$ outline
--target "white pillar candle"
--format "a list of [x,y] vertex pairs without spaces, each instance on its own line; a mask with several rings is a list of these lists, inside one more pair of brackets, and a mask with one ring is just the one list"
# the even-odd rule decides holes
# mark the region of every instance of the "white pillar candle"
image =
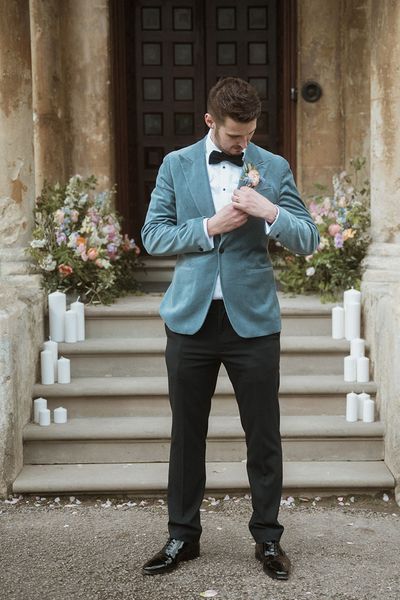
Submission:
[[77,341],[81,341],[85,340],[85,328],[84,309],[84,305],[81,301],[80,303],[79,299],[75,302],[71,303],[70,308],[73,311],[77,313]]
[[344,338],[344,308],[340,306],[332,307],[332,339],[340,339]]
[[355,382],[357,379],[357,358],[350,356],[346,356],[344,359],[344,381],[349,382]]
[[374,422],[375,418],[375,403],[373,400],[369,399],[364,401],[363,414],[363,421],[366,422]]
[[41,409],[39,412],[39,422],[40,426],[46,426],[50,425],[50,410],[46,408],[47,409]]
[[59,407],[54,410],[54,423],[59,424],[63,424],[67,422],[67,409],[66,409],[62,407]]
[[361,357],[357,358],[357,382],[364,383],[370,382],[369,381],[369,358],[365,357]]
[[54,373],[54,380],[57,381],[57,371],[58,349],[58,343],[50,339],[48,341],[44,342],[43,346],[44,350],[48,350],[52,352],[53,359]]
[[60,291],[56,291],[48,295],[49,319],[50,337],[53,341],[60,342],[64,342],[64,315],[66,311],[66,294]]
[[54,384],[55,379],[54,376],[53,353],[49,350],[44,350],[40,352],[41,360],[41,383],[47,385]]
[[346,290],[343,295],[343,302],[344,310],[346,310],[349,303],[356,303],[360,304],[361,302],[361,292],[352,288],[347,290]]
[[72,343],[77,342],[78,336],[78,316],[76,312],[71,310],[65,311],[65,342]]
[[360,338],[353,338],[350,342],[350,355],[358,358],[364,356],[365,352],[365,340]]
[[345,310],[345,336],[347,340],[351,340],[354,338],[360,338],[361,324],[361,307],[360,303],[347,303]]
[[358,395],[358,419],[362,420],[363,418],[364,405],[366,401],[371,399],[369,394],[363,392],[359,394]]
[[346,421],[353,422],[357,421],[358,417],[358,395],[353,392],[347,394],[346,399]]
[[58,383],[62,384],[66,384],[70,383],[70,360],[64,357],[60,357],[58,361]]
[[41,397],[34,400],[34,421],[35,423],[39,423],[39,411],[42,410],[47,409],[47,400]]

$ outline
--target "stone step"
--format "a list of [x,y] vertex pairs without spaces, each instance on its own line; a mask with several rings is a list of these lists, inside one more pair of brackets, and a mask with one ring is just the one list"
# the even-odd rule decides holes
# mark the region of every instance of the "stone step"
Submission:
[[[72,377],[90,377],[113,376],[117,377],[132,376],[148,376],[167,375],[164,355],[166,342],[166,337],[134,339],[110,338],[89,339],[76,343],[59,343],[59,354],[71,360],[71,371]],[[333,340],[329,336],[281,336],[281,373],[289,375],[300,374],[306,375],[343,374],[344,370],[343,358],[349,353],[349,343],[345,340]],[[220,374],[227,375],[223,365]]]
[[[13,493],[54,494],[98,494],[130,493],[141,495],[165,493],[167,488],[168,463],[123,463],[116,464],[25,465],[13,483]],[[294,461],[283,463],[283,492],[299,495],[362,493],[373,493],[394,490],[394,478],[383,461],[320,461],[302,462]],[[245,462],[216,462],[206,464],[207,472],[206,492],[223,493],[249,491],[249,487]]]
[[[128,296],[120,299],[111,306],[85,306],[86,326],[86,332],[87,338],[99,338],[104,337],[119,338],[137,338],[164,337],[165,333],[164,325],[159,315],[159,307],[163,294],[147,294],[136,296]],[[282,335],[296,335],[331,336],[331,314],[332,304],[324,304],[315,296],[297,296],[291,297],[278,292],[282,316]]]
[[[167,377],[118,377],[86,378],[73,378],[70,384],[56,384],[50,385],[34,384],[33,397],[43,397],[47,399],[49,408],[53,409],[61,405],[68,409],[70,417],[85,417],[89,416],[108,417],[119,416],[124,417],[135,416],[170,415]],[[342,376],[285,375],[281,378],[280,391],[280,399],[281,413],[289,415],[320,414],[345,414],[346,394],[351,391],[358,393],[364,391],[374,396],[376,392],[376,384],[372,382],[365,384],[351,384],[344,382]],[[218,380],[215,394],[212,403],[212,415],[229,415],[238,414],[232,386],[228,378],[220,376]]]
[[[169,462],[171,417],[118,417],[113,418],[83,418],[71,419],[64,425],[52,424],[46,428],[30,422],[24,429],[24,464],[35,464],[153,462]],[[291,461],[384,460],[384,427],[382,422],[366,423],[360,422],[348,423],[343,416],[288,416],[281,419],[281,432],[284,460]],[[244,433],[239,417],[210,417],[207,444],[207,460],[211,462],[238,462],[246,459],[246,446]]]

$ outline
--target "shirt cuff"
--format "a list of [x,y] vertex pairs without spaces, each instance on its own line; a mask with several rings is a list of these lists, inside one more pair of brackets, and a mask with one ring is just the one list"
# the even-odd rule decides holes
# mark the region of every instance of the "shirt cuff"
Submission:
[[203,221],[203,226],[205,235],[209,242],[211,248],[214,248],[214,237],[209,235],[207,227],[208,218],[205,218]]
[[271,223],[267,223],[269,222],[265,221],[265,230],[267,235],[269,235],[271,228],[275,223],[277,220],[279,216],[279,206],[275,205],[277,209],[277,212],[274,221]]

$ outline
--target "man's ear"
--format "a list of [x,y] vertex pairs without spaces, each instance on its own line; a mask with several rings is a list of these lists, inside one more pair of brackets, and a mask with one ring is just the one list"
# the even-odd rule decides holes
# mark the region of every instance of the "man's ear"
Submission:
[[214,129],[215,127],[215,122],[212,116],[208,113],[206,113],[204,117],[205,122],[206,124],[209,128]]

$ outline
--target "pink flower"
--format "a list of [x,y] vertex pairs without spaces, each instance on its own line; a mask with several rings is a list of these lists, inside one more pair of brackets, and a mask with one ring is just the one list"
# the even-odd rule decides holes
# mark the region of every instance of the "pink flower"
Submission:
[[87,256],[89,260],[96,260],[98,257],[98,251],[97,249],[92,247],[91,249],[90,247],[87,253]]
[[61,264],[58,266],[58,270],[62,277],[67,277],[73,273],[73,268],[69,265],[64,264]]
[[76,223],[78,220],[79,216],[79,212],[77,210],[73,209],[70,214],[70,215],[72,222]]
[[339,224],[335,223],[330,225],[329,224],[328,230],[329,234],[333,237],[341,231],[341,228]]
[[251,169],[248,173],[248,178],[250,179],[252,186],[252,187],[256,187],[259,184],[260,180],[260,176],[259,172],[255,169]]

